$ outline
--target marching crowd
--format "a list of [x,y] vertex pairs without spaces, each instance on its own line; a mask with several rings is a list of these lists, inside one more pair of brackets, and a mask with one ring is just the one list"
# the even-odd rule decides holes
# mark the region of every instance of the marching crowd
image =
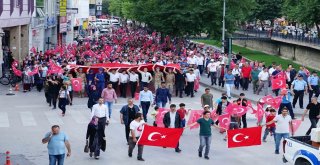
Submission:
[[[289,125],[295,117],[293,111],[299,98],[299,107],[305,110],[302,121],[308,110],[311,123],[311,127],[306,134],[310,134],[311,128],[315,128],[319,118],[320,107],[317,98],[319,94],[319,79],[316,72],[311,73],[304,67],[300,67],[298,71],[290,65],[286,67],[273,62],[271,66],[266,66],[263,61],[246,61],[238,54],[229,59],[227,54],[222,53],[210,47],[175,38],[162,37],[156,32],[149,32],[144,29],[134,29],[128,26],[114,29],[109,33],[94,39],[79,40],[67,46],[62,46],[42,52],[34,52],[26,57],[21,65],[23,69],[23,92],[28,92],[34,87],[40,92],[44,90],[47,103],[55,110],[58,102],[58,108],[62,110],[62,116],[65,115],[67,105],[72,106],[74,95],[81,97],[88,97],[88,106],[91,110],[91,118],[86,137],[88,141],[87,150],[91,157],[99,158],[100,150],[105,150],[105,126],[109,124],[109,120],[112,116],[113,104],[117,102],[118,97],[127,98],[129,93],[128,105],[122,106],[120,119],[125,128],[126,140],[129,146],[128,155],[130,157],[141,133],[143,124],[148,121],[149,108],[154,105],[154,109],[150,114],[155,119],[158,108],[166,108],[169,103],[170,110],[163,116],[163,125],[168,128],[176,128],[191,127],[192,125],[186,126],[186,116],[190,111],[185,109],[185,104],[181,103],[177,111],[176,105],[171,103],[173,97],[194,97],[194,93],[199,91],[199,82],[202,75],[207,74],[211,81],[211,86],[226,87],[226,92],[215,102],[209,88],[205,88],[205,93],[201,95],[201,103],[204,110],[202,117],[195,122],[200,123],[200,138],[199,157],[202,157],[202,149],[206,146],[204,157],[208,160],[211,140],[211,126],[220,123],[211,119],[214,114],[223,115],[227,106],[232,103],[246,107],[249,103],[245,97],[251,82],[254,94],[265,96],[272,94],[282,97],[279,109],[268,106],[264,112],[266,124],[266,128],[263,138],[264,142],[269,133],[274,136],[276,147],[275,153],[279,154],[279,146],[281,138],[289,135]],[[68,151],[67,157],[71,155],[71,151],[67,136],[63,133],[59,133],[59,126],[54,125],[51,132],[46,134],[42,142],[48,144],[50,163],[63,162],[65,153],[64,148],[66,144]],[[247,128],[246,113],[240,116],[232,115],[229,129]],[[118,63],[132,65],[137,65],[137,67],[120,68],[90,67],[99,63]],[[286,88],[269,89],[279,75],[285,79]],[[71,81],[75,78],[81,78],[81,90],[75,91]],[[239,98],[232,101],[231,90],[243,90]],[[137,159],[142,161],[143,145],[138,145],[138,154]],[[303,96],[309,92],[309,102],[306,108],[304,107]],[[58,66],[63,72],[56,72],[52,71],[52,65]],[[153,68],[142,67],[144,64],[153,64]],[[175,149],[176,153],[181,151],[178,144]],[[133,97],[138,101],[138,105],[133,104]],[[169,67],[169,64],[177,64],[177,67]],[[220,133],[225,132],[220,127]],[[284,117],[279,117],[276,112]],[[156,121],[152,125],[157,126]],[[33,72],[37,68],[37,72]]]

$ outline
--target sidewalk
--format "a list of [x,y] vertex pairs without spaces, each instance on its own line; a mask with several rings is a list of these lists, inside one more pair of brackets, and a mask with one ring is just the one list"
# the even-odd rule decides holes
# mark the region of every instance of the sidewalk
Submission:
[[[259,99],[263,97],[262,93],[262,91],[260,95],[253,94],[253,88],[251,82],[249,85],[248,91],[243,91],[240,86],[239,90],[233,89],[231,90],[232,100],[233,100],[240,97],[240,93],[244,93],[245,94],[245,98],[249,100],[254,104],[256,104]],[[205,86],[203,87],[208,87],[214,90],[221,92],[226,92],[226,88],[218,87],[220,86],[216,85],[211,86],[211,82],[210,78],[207,78],[207,74],[203,74],[200,81],[200,85]],[[299,104],[297,101],[296,108],[294,109],[294,113],[300,115],[302,115],[304,110],[299,108]],[[305,95],[304,98],[304,108],[307,106],[308,102],[308,95]],[[275,97],[275,95],[272,91],[271,88],[269,88],[268,93]],[[293,99],[292,97],[291,99]],[[217,82],[218,84],[218,81]]]

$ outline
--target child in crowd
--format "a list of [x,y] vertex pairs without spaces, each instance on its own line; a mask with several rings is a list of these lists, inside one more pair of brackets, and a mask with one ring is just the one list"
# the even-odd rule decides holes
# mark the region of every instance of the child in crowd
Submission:
[[179,106],[180,107],[177,111],[178,115],[179,114],[181,121],[181,127],[184,128],[186,123],[185,116],[189,114],[190,109],[187,111],[185,108],[185,104],[184,103],[180,103]]
[[[266,142],[266,138],[269,133],[270,133],[270,135],[274,137],[274,141],[275,139],[275,131],[276,127],[275,123],[271,123],[273,124],[266,125],[266,127],[263,138],[263,142]],[[267,107],[266,111],[265,115],[266,113],[266,123],[267,123],[273,120],[276,116],[276,110],[274,109],[270,106],[271,107]]]
[[153,126],[157,127],[156,119],[158,112],[159,107],[157,106],[155,106],[153,112],[152,110],[151,115],[153,118],[154,119]]

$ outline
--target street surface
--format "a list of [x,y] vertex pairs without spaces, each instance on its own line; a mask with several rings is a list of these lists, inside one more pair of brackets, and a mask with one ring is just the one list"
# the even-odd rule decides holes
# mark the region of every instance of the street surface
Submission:
[[[119,113],[120,108],[126,104],[126,99],[120,98],[113,108],[113,112],[110,125],[106,128],[107,144],[107,148],[106,152],[102,152],[99,160],[92,159],[83,150],[85,143],[85,137],[88,123],[90,119],[90,111],[87,107],[87,98],[74,98],[73,106],[67,106],[66,116],[62,118],[60,109],[52,110],[45,102],[44,93],[34,91],[27,93],[18,92],[13,96],[6,96],[7,90],[6,86],[0,86],[0,153],[5,153],[8,149],[12,155],[12,161],[14,165],[18,163],[21,165],[41,165],[48,164],[48,157],[46,145],[40,143],[43,137],[50,129],[53,124],[57,124],[61,126],[61,131],[65,132],[69,137],[72,149],[72,156],[64,161],[66,165],[85,165],[89,164],[100,165],[116,165],[120,164],[125,165],[132,165],[145,164],[152,165],[175,164],[191,165],[202,164],[250,165],[257,163],[260,165],[278,165],[282,164],[282,150],[279,155],[274,154],[274,146],[273,137],[268,136],[267,141],[260,146],[247,147],[228,149],[226,143],[223,139],[225,135],[220,134],[217,129],[214,129],[212,142],[209,156],[211,160],[207,160],[198,157],[199,133],[198,129],[192,130],[186,129],[181,138],[180,143],[181,153],[175,153],[174,149],[158,147],[144,146],[143,158],[147,161],[141,162],[136,160],[137,148],[135,148],[132,159],[127,156],[127,151],[128,147],[125,140],[125,133],[124,126],[120,124]],[[174,97],[172,103],[177,104],[182,102],[186,104],[186,109],[201,109],[200,98],[205,89],[202,85],[194,98],[187,97],[181,98]],[[304,135],[310,124],[307,118],[295,134],[300,135]],[[252,114],[248,113],[247,119],[249,128],[255,126],[256,119]],[[211,93],[217,98],[221,96],[221,92],[211,89]],[[4,164],[5,156],[0,154],[0,164]],[[148,123],[152,124],[153,120],[149,118]]]

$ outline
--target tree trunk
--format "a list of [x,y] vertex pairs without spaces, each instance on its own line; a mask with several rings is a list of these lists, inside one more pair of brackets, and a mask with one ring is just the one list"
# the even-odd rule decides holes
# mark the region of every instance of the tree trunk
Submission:
[[318,34],[317,33],[319,39],[320,37],[320,30],[319,23],[315,23],[316,25],[317,30]]

